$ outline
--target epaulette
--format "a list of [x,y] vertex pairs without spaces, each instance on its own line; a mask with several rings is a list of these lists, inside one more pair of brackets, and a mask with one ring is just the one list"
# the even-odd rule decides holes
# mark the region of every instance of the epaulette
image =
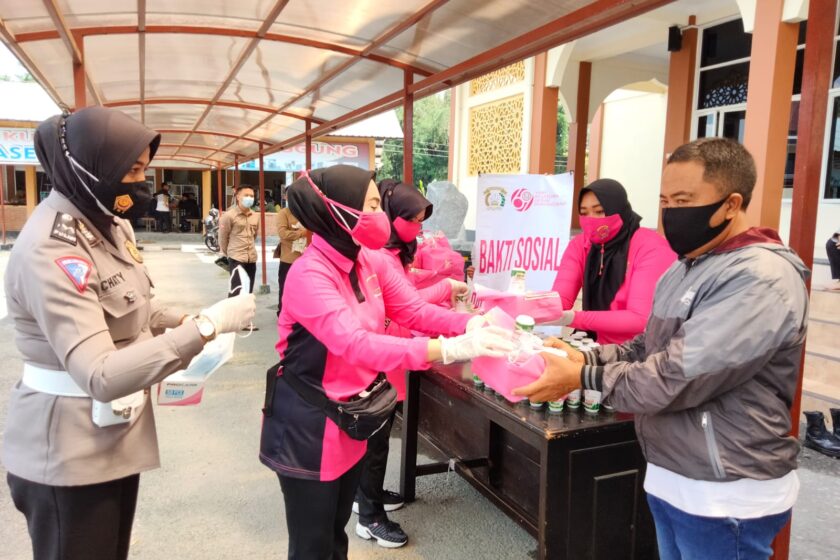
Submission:
[[77,222],[75,218],[69,214],[57,212],[55,219],[52,226],[50,237],[73,246],[77,246],[77,233],[76,228]]

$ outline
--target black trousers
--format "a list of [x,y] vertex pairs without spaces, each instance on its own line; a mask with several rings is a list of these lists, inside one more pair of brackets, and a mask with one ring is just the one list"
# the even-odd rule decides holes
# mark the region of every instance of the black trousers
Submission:
[[832,237],[826,242],[826,251],[830,266],[832,279],[836,280],[840,280],[840,249],[838,249],[836,245],[837,241]]
[[279,284],[278,293],[278,306],[277,311],[278,317],[282,307],[282,300],[286,278],[291,265],[290,263],[286,263],[281,261],[279,265],[278,272],[278,286]]
[[383,490],[390,444],[389,446],[390,435],[395,416],[395,411],[386,424],[368,440],[367,451],[364,459],[361,477],[356,495],[356,500],[359,504],[359,522],[365,525],[376,522],[384,522],[387,518],[383,503]]
[[345,528],[351,514],[353,501],[361,472],[363,460],[335,481],[325,482],[293,478],[278,474],[285,505],[285,514],[289,540],[288,560],[346,560],[348,556],[348,539]]
[[156,211],[155,215],[157,226],[157,230],[160,232],[170,232],[171,228],[171,219],[170,212]]
[[[253,292],[256,273],[256,263],[247,263],[234,260],[229,258],[231,276],[233,276],[233,272],[237,266],[242,266],[250,280],[250,289],[249,293]],[[231,287],[231,291],[228,295],[228,297],[239,295],[240,291],[236,289],[241,285],[238,273],[234,278]]]
[[32,543],[34,560],[122,560],[128,557],[131,532],[136,506],[139,483],[139,474],[99,484],[79,486],[50,486],[29,481],[8,473],[7,480],[15,507],[25,515]]

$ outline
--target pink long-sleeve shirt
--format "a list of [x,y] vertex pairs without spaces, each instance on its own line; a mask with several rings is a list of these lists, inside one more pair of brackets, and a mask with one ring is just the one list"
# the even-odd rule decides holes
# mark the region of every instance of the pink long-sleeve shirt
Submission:
[[[676,255],[662,236],[650,229],[639,228],[631,238],[625,280],[615,296],[608,311],[577,311],[571,326],[577,329],[598,332],[598,343],[622,343],[633,338],[643,331],[651,310],[654,292],[658,280],[676,259]],[[552,289],[560,294],[564,309],[571,309],[582,287],[587,258],[591,243],[584,235],[579,235],[571,240],[564,254]]]
[[402,338],[385,335],[385,317],[390,317],[409,328],[423,330],[429,325],[438,325],[443,334],[452,335],[464,333],[469,316],[450,312],[422,301],[400,272],[395,272],[383,252],[361,249],[355,264],[360,288],[365,301],[358,301],[348,276],[355,263],[341,254],[316,234],[310,248],[293,265],[288,274],[278,326],[279,341],[276,346],[283,367],[275,388],[272,412],[263,421],[260,458],[270,468],[286,476],[326,481],[336,480],[364,457],[366,442],[354,440],[342,431],[317,408],[304,401],[281,377],[290,373],[335,400],[346,400],[367,388],[380,372],[402,369],[427,369],[428,337]]
[[[410,287],[415,290],[423,301],[445,308],[450,306],[452,292],[451,283],[447,280],[440,281],[428,287],[420,289],[415,288],[409,272],[402,264],[399,257],[399,249],[386,249],[382,251],[385,256],[385,262],[394,273],[403,276]],[[406,384],[405,368],[399,368],[386,372],[387,378],[397,392],[398,400],[405,400]],[[386,334],[404,338],[410,338],[414,336],[411,330],[401,325],[389,316],[386,328]],[[423,326],[421,331],[433,336],[442,333],[448,325],[431,323]]]

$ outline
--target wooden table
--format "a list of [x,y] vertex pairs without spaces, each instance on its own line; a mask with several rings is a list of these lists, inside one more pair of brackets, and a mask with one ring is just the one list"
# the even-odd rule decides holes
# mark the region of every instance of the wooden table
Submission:
[[[537,539],[539,559],[649,560],[657,558],[655,532],[643,489],[645,463],[634,432],[632,416],[614,413],[586,414],[582,409],[555,414],[542,410],[532,410],[526,401],[514,404],[483,389],[474,387],[469,365],[437,366],[429,372],[408,372],[407,396],[403,410],[402,460],[400,477],[401,491],[407,501],[414,501],[416,477],[454,470],[499,508]],[[442,463],[417,465],[418,436],[422,436],[450,460]]]

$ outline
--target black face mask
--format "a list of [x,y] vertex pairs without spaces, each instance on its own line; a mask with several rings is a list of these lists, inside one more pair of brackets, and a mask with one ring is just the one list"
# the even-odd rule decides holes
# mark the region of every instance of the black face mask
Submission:
[[694,207],[662,208],[662,222],[666,239],[671,247],[679,256],[683,256],[696,250],[710,242],[730,225],[731,219],[725,219],[720,225],[713,227],[708,224],[712,216],[722,207],[729,197],[728,196],[720,201],[709,205]]
[[115,216],[132,221],[143,216],[148,208],[152,198],[152,194],[146,182],[140,181],[138,182],[121,182],[113,185],[96,187],[94,194],[101,204]]

